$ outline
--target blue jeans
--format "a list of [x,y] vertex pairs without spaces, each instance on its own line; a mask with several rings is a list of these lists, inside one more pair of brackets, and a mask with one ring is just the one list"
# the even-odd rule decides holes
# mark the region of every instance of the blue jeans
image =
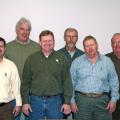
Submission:
[[47,119],[62,119],[63,117],[63,115],[61,111],[62,101],[62,97],[61,95],[55,96],[43,97],[31,95],[30,98],[30,103],[32,110],[32,111],[29,116],[29,120],[37,120],[46,118]]
[[[21,118],[21,116],[22,112],[21,112],[16,116],[14,116],[14,120],[28,120],[28,116],[24,115],[24,118]],[[16,101],[14,99],[12,102],[12,107],[14,108],[16,104]]]

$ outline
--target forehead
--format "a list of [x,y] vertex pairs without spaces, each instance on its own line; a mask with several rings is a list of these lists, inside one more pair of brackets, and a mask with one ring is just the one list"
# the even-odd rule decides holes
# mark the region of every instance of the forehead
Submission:
[[87,39],[89,40],[85,40],[84,43],[85,44],[96,44],[95,40],[93,39]]
[[0,41],[0,46],[4,46],[4,42],[2,41]]
[[41,36],[41,40],[53,40],[53,37],[50,33],[49,35]]
[[113,41],[120,41],[120,35],[115,35],[112,40]]
[[25,28],[29,28],[29,24],[26,22],[22,22],[19,24],[19,28],[22,28],[20,27]]
[[74,30],[69,30],[65,33],[68,34],[76,34],[78,33]]

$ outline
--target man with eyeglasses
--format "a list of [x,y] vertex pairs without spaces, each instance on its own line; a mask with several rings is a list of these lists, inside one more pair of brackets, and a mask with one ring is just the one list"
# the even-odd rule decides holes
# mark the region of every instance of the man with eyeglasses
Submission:
[[[113,62],[115,66],[116,72],[117,72],[119,81],[120,81],[120,33],[115,33],[112,38],[111,41],[112,50],[114,50],[110,53],[106,54],[109,58],[110,57]],[[115,112],[113,112],[112,117],[113,120],[120,120],[120,100],[118,100],[117,103]],[[120,94],[120,89],[119,92]]]
[[76,44],[78,40],[78,31],[74,28],[67,28],[64,33],[64,35],[65,47],[64,47],[59,50],[58,51],[64,55],[66,58],[67,56],[68,62],[69,60],[69,65],[71,65],[72,61],[77,57],[83,54],[84,52],[76,47]]
[[[64,47],[59,50],[58,51],[64,55],[67,59],[69,64],[70,67],[72,62],[72,61],[79,56],[83,54],[84,54],[84,52],[76,47],[76,44],[78,40],[78,31],[74,28],[67,28],[64,33],[64,40],[66,44],[65,43],[65,47]],[[65,120],[68,116],[69,115],[64,115],[64,118]],[[74,118],[73,114],[72,113],[72,118]]]

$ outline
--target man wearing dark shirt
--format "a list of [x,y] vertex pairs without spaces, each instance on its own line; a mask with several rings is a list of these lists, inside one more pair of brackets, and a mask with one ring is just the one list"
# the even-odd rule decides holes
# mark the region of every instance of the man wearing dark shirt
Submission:
[[[120,83],[120,33],[115,33],[112,38],[111,40],[111,44],[113,51],[111,53],[105,54],[109,57],[110,57],[113,62],[115,66],[115,67],[118,77]],[[117,103],[115,112],[113,112],[112,117],[113,120],[120,120],[120,100],[118,100]],[[120,94],[120,90],[119,88],[119,92]]]

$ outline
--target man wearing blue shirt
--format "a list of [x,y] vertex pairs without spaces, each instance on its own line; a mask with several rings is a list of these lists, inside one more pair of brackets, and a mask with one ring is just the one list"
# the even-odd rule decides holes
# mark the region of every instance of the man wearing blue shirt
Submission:
[[73,113],[74,111],[75,115],[75,119],[86,120],[112,120],[112,118],[111,113],[115,111],[116,107],[116,102],[119,98],[119,96],[118,89],[119,91],[118,77],[116,73],[115,68],[112,62],[108,57],[101,55],[98,51],[98,45],[96,39],[92,36],[88,36],[84,38],[83,43],[85,54],[79,57],[75,60],[73,62],[71,66],[71,74],[74,90],[73,92],[74,94],[71,101],[71,108]]

